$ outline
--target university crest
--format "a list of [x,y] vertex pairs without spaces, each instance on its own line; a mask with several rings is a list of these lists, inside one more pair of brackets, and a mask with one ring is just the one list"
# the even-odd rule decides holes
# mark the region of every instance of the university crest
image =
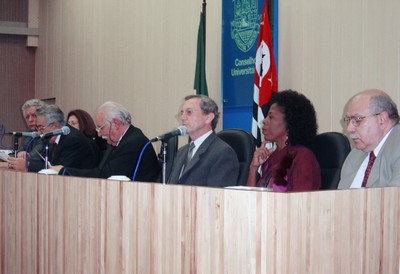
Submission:
[[258,0],[234,0],[234,19],[231,23],[231,37],[235,42],[238,47],[241,51],[246,52],[250,50],[254,44],[257,39],[259,31],[260,26],[259,25],[260,18],[258,15]]

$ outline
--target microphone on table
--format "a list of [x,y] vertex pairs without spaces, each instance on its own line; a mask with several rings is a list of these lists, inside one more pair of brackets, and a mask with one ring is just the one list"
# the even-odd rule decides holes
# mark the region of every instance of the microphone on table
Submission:
[[49,138],[53,136],[62,135],[68,135],[70,132],[70,128],[67,126],[63,126],[62,128],[55,130],[41,135],[39,136],[43,139]]
[[30,137],[35,138],[39,137],[39,136],[38,132],[34,132],[36,131],[32,132],[12,132],[6,133],[12,135],[16,137]]
[[173,137],[178,136],[185,136],[187,133],[187,128],[184,126],[179,126],[178,128],[174,130],[164,134],[156,137],[150,140],[151,142],[160,141],[165,141]]

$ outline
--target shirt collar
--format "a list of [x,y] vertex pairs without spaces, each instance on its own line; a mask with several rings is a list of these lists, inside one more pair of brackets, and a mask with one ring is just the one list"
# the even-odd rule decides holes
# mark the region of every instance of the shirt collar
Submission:
[[213,131],[211,130],[209,131],[198,138],[194,141],[193,141],[195,145],[195,149],[194,147],[193,151],[192,155],[194,155],[197,150],[204,141],[211,135]]
[[116,148],[118,146],[121,140],[126,133],[129,128],[128,126],[121,136],[118,141],[116,145]]
[[54,143],[58,145],[60,141],[61,135],[57,135],[57,136]]

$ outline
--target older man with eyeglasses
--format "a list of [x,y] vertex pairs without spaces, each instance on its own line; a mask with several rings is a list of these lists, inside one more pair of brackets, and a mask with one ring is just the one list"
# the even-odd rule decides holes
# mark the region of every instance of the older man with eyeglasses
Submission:
[[[42,139],[43,145],[43,150],[36,152],[40,155],[42,159],[36,160],[31,159],[26,163],[28,171],[37,172],[43,169],[47,169],[51,167],[49,164],[54,165],[66,165],[78,168],[90,168],[95,167],[98,161],[97,156],[98,152],[94,151],[87,138],[80,132],[73,127],[69,127],[68,135],[57,135]],[[46,105],[39,108],[35,111],[36,121],[36,129],[41,136],[45,135],[47,133],[53,132],[62,128],[66,125],[64,114],[60,108],[56,105]],[[17,165],[17,162],[11,162],[12,167]]]
[[359,93],[352,97],[347,104],[346,114],[343,120],[350,139],[354,142],[354,147],[347,157],[342,167],[341,178],[338,188],[341,189],[367,187],[400,186],[400,133],[399,116],[396,104],[393,101],[383,90],[370,89]]
[[[158,180],[160,171],[160,166],[153,147],[151,144],[144,148],[149,139],[143,133],[140,129],[131,124],[131,116],[125,107],[115,102],[108,101],[97,108],[95,119],[96,129],[98,136],[106,140],[109,146],[97,167],[90,169],[83,169],[73,168],[69,166],[59,167],[55,168],[60,169],[60,173],[65,173],[76,176],[89,177],[107,178],[113,175],[124,175],[129,178],[133,178],[134,172],[137,165],[138,165],[137,173],[135,179],[136,181],[154,182]],[[143,149],[143,155],[139,164],[139,158]]]
[[[29,161],[41,161],[40,156],[38,152],[42,150],[42,142],[40,138],[24,137],[20,143],[17,153],[17,158],[22,158],[17,160],[15,159],[10,159],[13,163],[8,166],[17,170],[22,171],[26,170],[26,163]],[[44,101],[37,99],[29,99],[22,105],[21,109],[24,120],[29,131],[36,131],[36,116],[35,111],[41,107],[47,105]]]
[[200,95],[190,95],[185,97],[179,114],[182,125],[186,127],[191,140],[191,143],[180,148],[174,160],[171,173],[169,177],[168,182],[172,184],[179,184],[203,186],[222,187],[236,185],[239,171],[239,163],[235,151],[214,132],[218,122],[219,114],[218,107],[214,100],[206,96]]

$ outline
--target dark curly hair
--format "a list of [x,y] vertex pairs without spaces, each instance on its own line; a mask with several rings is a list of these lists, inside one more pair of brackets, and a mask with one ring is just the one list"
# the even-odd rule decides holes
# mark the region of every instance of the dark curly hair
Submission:
[[[288,142],[292,145],[299,145],[297,144],[308,146],[314,139],[317,133],[318,129],[316,114],[314,107],[310,100],[302,94],[292,90],[287,90],[274,93],[273,94],[269,102],[269,106],[275,103],[280,107],[285,115],[285,118],[288,136]],[[265,110],[269,109],[268,106]]]

